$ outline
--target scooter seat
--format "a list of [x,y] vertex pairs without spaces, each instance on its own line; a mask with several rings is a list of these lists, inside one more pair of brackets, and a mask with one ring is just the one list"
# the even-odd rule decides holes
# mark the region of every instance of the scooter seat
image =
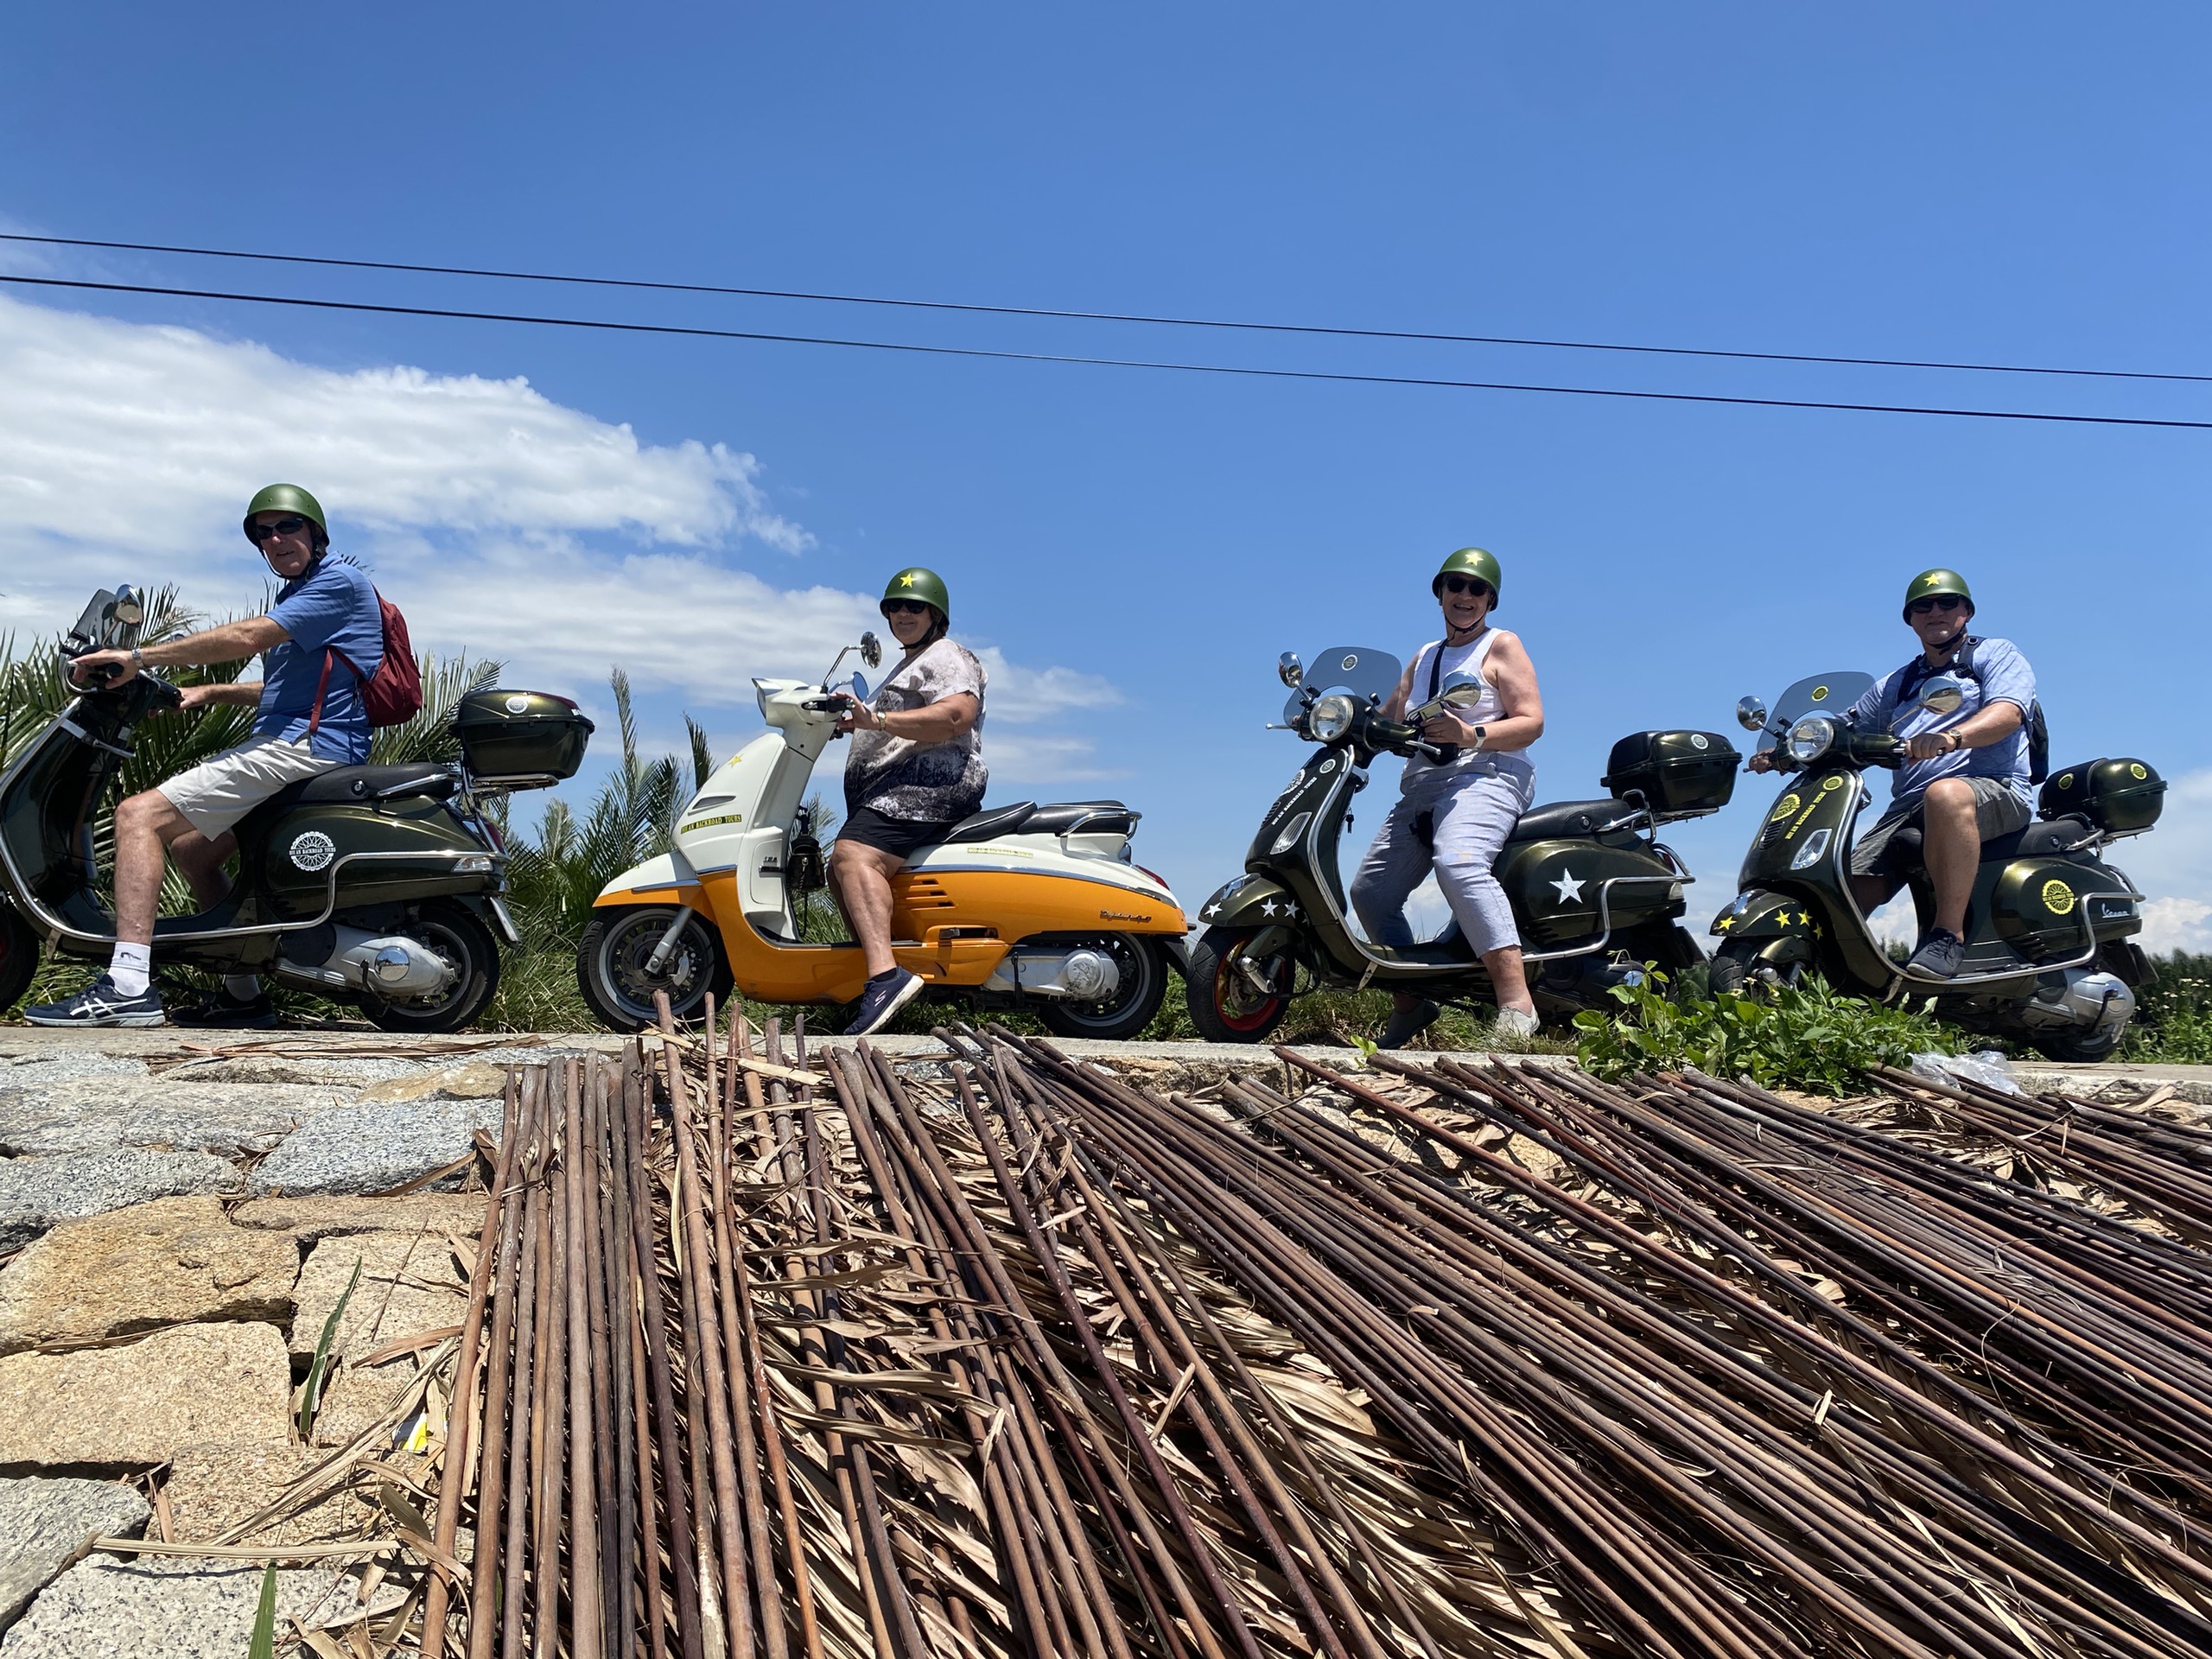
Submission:
[[[2056,818],[2031,823],[2022,829],[1985,840],[1981,844],[1980,862],[1999,862],[2019,857],[2064,855],[2094,833],[2087,819],[2075,814]],[[1882,860],[1894,876],[1904,876],[1924,867],[1924,838],[1922,825],[1914,823],[1892,833]]]
[[1132,832],[1140,815],[1119,801],[1102,800],[1041,805],[1028,801],[982,811],[955,824],[945,835],[947,842],[974,842],[1015,834],[1065,834],[1069,832],[1127,835]]
[[1596,799],[1560,802],[1537,806],[1521,816],[1507,839],[1509,843],[1550,838],[1587,836],[1605,826],[1633,816],[1637,809],[1618,798],[1607,798]]
[[421,763],[400,766],[359,766],[338,767],[287,787],[300,791],[289,798],[295,804],[364,804],[422,796],[442,798],[453,793],[458,783],[450,767],[437,764]]

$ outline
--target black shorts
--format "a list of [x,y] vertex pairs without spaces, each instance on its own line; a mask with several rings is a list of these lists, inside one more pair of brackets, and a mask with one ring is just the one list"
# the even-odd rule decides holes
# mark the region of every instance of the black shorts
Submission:
[[917,849],[944,841],[956,821],[913,820],[891,817],[871,807],[862,806],[850,812],[838,830],[837,841],[849,840],[904,860]]

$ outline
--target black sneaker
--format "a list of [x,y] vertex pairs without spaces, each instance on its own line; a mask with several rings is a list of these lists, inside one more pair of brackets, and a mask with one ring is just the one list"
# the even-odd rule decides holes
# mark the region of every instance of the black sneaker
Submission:
[[1909,972],[1931,978],[1948,979],[1957,976],[1961,965],[1964,951],[1963,940],[1946,929],[1936,927],[1929,930],[1906,966]]
[[226,987],[218,987],[215,990],[170,1013],[169,1020],[177,1026],[197,1028],[264,1029],[275,1027],[278,1020],[272,1000],[265,991],[248,999],[236,999]]
[[1397,1050],[1431,1026],[1440,1016],[1441,1007],[1437,1002],[1423,1000],[1410,1009],[1393,1011],[1383,1030],[1377,1047],[1382,1050]]
[[888,1024],[899,1010],[925,987],[922,978],[903,969],[895,970],[892,976],[880,980],[871,979],[867,982],[854,1016],[842,1034],[855,1036],[870,1035]]
[[137,997],[122,997],[110,976],[104,974],[75,995],[61,1002],[29,1007],[22,1010],[22,1017],[31,1024],[48,1027],[157,1027],[167,1023],[160,995],[151,987]]

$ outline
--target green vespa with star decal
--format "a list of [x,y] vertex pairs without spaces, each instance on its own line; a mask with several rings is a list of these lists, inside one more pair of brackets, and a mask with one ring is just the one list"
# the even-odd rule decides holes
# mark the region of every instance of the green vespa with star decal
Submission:
[[[1718,943],[1709,981],[1717,993],[1819,976],[1840,989],[1876,1000],[1931,1004],[1936,1016],[1968,1029],[2025,1043],[2059,1060],[2101,1060],[2118,1047],[2152,969],[2132,937],[2141,930],[2143,896],[2106,855],[2113,842],[2148,830],[2158,818],[2165,783],[2142,760],[2104,759],[2057,770],[2043,787],[2037,822],[1985,841],[1967,907],[1963,963],[1955,977],[1929,978],[1892,957],[1853,897],[1850,876],[1856,821],[1871,799],[1866,773],[1900,764],[1904,745],[1887,731],[1862,728],[1847,713],[1875,682],[1861,671],[1808,676],[1783,691],[1771,715],[1756,696],[1738,702],[1738,722],[1760,736],[1764,766],[1782,777],[1781,793],[1762,819],[1740,869],[1738,896],[1710,925]],[[1923,926],[1934,912],[1933,888],[1921,858],[1922,832],[1910,826],[1891,836],[1885,855],[1910,891]],[[1931,676],[1897,718],[1919,709],[1942,719],[1964,707],[1966,688],[1954,673]],[[1953,590],[1923,584],[1958,580],[1934,570],[1915,582],[1913,593]]]
[[[1239,875],[1206,899],[1185,967],[1186,998],[1195,1027],[1210,1041],[1261,1042],[1281,1025],[1294,996],[1316,987],[1407,990],[1449,1004],[1491,1000],[1488,974],[1454,924],[1434,939],[1402,950],[1371,944],[1353,927],[1340,865],[1342,836],[1377,756],[1437,753],[1421,741],[1418,709],[1411,724],[1384,720],[1378,712],[1402,677],[1402,663],[1387,653],[1353,645],[1318,652],[1310,670],[1294,653],[1284,653],[1277,672],[1291,693],[1281,723],[1314,747],[1264,814]],[[1691,874],[1656,835],[1661,823],[1716,812],[1730,798],[1739,754],[1724,736],[1707,732],[1636,733],[1614,747],[1601,798],[1543,804],[1521,817],[1495,868],[1511,903],[1539,1014],[1559,1018],[1601,1003],[1610,990],[1654,963],[1674,971],[1704,959],[1697,943],[1679,924]],[[1480,688],[1446,684],[1439,701],[1471,704]]]

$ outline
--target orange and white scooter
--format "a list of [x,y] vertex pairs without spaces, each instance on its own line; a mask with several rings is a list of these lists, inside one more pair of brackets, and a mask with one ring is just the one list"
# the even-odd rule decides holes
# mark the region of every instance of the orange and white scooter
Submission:
[[[671,852],[645,861],[607,885],[579,945],[578,977],[583,998],[612,1029],[631,1031],[654,1020],[653,993],[665,991],[678,1018],[696,1017],[708,994],[724,997],[733,983],[749,999],[780,1004],[848,1004],[859,999],[868,974],[858,944],[800,939],[796,908],[825,883],[823,854],[804,805],[814,766],[833,738],[846,695],[867,695],[859,676],[833,685],[849,646],[820,682],[754,679],[766,731],[715,772],[682,811]],[[1185,917],[1165,880],[1133,862],[1128,843],[1141,814],[1116,800],[1039,805],[1029,801],[984,810],[954,826],[943,842],[916,850],[893,883],[894,957],[937,996],[986,1009],[1024,1008],[1063,1037],[1123,1038],[1149,1024],[1185,952]],[[871,668],[881,660],[872,632],[857,647]]]

